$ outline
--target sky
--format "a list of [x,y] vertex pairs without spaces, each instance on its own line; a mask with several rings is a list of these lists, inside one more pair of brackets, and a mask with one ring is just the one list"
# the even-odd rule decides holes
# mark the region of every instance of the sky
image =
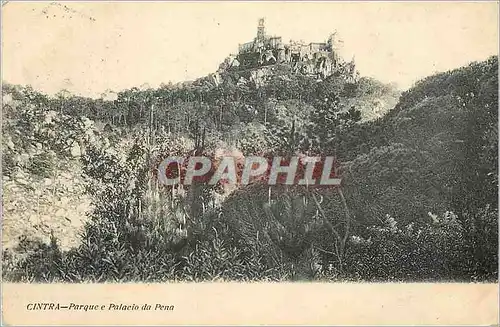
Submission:
[[256,34],[258,19],[262,16],[266,21],[266,34],[281,36],[285,42],[291,39],[322,43],[335,30],[345,43],[341,55],[348,61],[354,56],[361,75],[375,78],[387,83],[394,83],[401,89],[406,89],[419,79],[434,73],[456,68],[498,54],[498,2],[248,2],[15,2],[11,1],[2,7],[2,81],[15,84],[31,85],[36,89],[52,95],[63,89],[85,96],[98,97],[106,90],[119,91],[127,88],[144,86],[157,87],[162,83],[191,80],[214,72],[227,55],[236,52],[239,44],[251,41]]

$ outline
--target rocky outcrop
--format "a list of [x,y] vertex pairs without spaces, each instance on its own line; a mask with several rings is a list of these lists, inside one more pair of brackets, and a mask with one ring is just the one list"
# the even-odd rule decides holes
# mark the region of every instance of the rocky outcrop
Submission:
[[21,238],[25,237],[32,240],[39,240],[49,243],[51,233],[56,236],[62,249],[68,249],[76,246],[80,243],[79,235],[87,218],[86,214],[91,210],[90,198],[84,194],[84,182],[80,174],[79,162],[73,161],[69,166],[54,172],[54,177],[46,178],[39,178],[21,170],[9,177],[3,175],[3,220],[2,224],[3,232],[2,243],[3,249],[15,249]]

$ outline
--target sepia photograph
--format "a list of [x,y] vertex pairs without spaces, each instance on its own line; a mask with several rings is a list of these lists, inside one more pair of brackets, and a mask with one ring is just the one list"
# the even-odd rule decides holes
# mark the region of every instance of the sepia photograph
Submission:
[[[486,301],[473,301],[489,310],[488,324],[498,324],[498,22],[498,2],[262,1],[143,2],[139,1],[96,2],[2,1],[2,163],[2,284],[8,283],[11,291],[2,295],[4,304],[14,297],[16,287],[69,284],[102,285],[150,284],[285,285],[388,285],[444,283],[491,286]],[[183,303],[138,303],[130,293],[127,301],[87,303],[67,298],[64,303],[53,300],[21,301],[15,315],[19,317],[32,311],[65,310],[83,315],[88,311],[175,311]],[[305,318],[295,323],[318,323]],[[252,301],[267,301],[263,294]],[[325,314],[323,324],[333,324]]]

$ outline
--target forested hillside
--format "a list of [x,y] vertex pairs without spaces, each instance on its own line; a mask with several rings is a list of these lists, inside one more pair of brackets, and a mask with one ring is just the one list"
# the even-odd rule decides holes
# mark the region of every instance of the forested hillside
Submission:
[[[85,98],[62,92],[52,98],[30,88],[3,84],[2,141],[4,278],[16,281],[151,281],[178,280],[361,280],[376,281],[497,280],[498,252],[497,190],[498,182],[498,57],[492,57],[486,61],[427,77],[402,94],[392,87],[366,77],[353,82],[338,74],[321,81],[277,67],[272,74],[257,82],[243,79],[236,72],[226,73],[218,83],[209,78],[153,89],[138,88],[105,94],[99,99]],[[182,188],[163,187],[154,177],[159,160],[167,156],[201,154],[215,158],[225,155],[335,155],[339,162],[343,186],[317,189],[295,186],[273,186],[257,183],[236,188],[198,184]]]

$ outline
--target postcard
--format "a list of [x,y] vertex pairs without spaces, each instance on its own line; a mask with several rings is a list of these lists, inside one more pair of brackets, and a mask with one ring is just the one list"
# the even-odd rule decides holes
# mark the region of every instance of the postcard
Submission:
[[2,324],[6,325],[381,325],[498,325],[498,2],[224,1],[159,1],[75,2],[3,1],[2,10]]

